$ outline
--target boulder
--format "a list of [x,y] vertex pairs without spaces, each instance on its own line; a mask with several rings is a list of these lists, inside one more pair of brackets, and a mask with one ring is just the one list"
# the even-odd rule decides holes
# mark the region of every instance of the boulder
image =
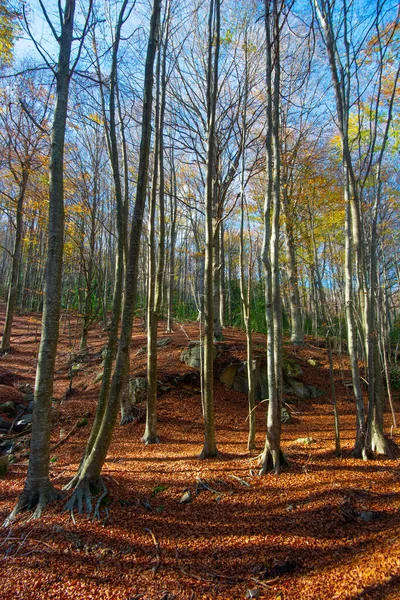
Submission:
[[295,359],[287,357],[288,356],[283,356],[282,363],[283,378],[296,378],[302,376],[303,372],[300,366]]
[[19,433],[23,431],[29,426],[31,425],[33,419],[33,415],[31,414],[27,414],[16,422],[13,427],[13,430]]
[[309,385],[306,387],[308,387],[312,399],[318,398],[324,395],[324,392],[315,386],[313,385]]
[[14,415],[16,412],[16,406],[13,401],[9,401],[0,404],[0,412],[9,415]]
[[311,393],[307,386],[301,381],[292,380],[289,382],[287,382],[288,386],[286,389],[285,393],[294,395],[303,400],[311,398]]
[[0,417],[0,429],[8,431],[12,423],[11,421],[8,421]]
[[[200,370],[201,364],[201,349],[200,342],[196,341],[190,341],[188,348],[181,353],[180,361],[197,370]],[[214,345],[213,349],[214,361],[217,356],[217,351]]]
[[[219,377],[220,381],[229,387],[241,393],[248,394],[247,360],[239,363],[233,363],[224,368]],[[253,366],[253,376],[255,400],[261,400],[268,396],[268,387],[267,368],[266,357],[258,357],[252,360]]]
[[145,401],[147,397],[147,381],[145,377],[138,377],[130,379],[122,394],[121,407],[121,416],[120,425],[124,425],[133,421],[136,421],[138,417],[138,411],[135,405]]

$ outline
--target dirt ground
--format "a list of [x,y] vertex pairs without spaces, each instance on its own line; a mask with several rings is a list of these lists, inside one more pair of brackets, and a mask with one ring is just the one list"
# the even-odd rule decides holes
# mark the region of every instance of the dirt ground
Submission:
[[[247,397],[215,382],[215,405],[218,458],[198,461],[203,439],[199,386],[180,376],[194,371],[178,361],[183,348],[199,336],[195,323],[175,327],[171,344],[159,350],[159,378],[172,388],[159,397],[159,445],[145,446],[141,441],[144,423],[117,426],[103,473],[108,494],[99,522],[62,512],[63,501],[51,506],[40,520],[33,520],[25,513],[10,527],[0,529],[0,599],[76,598],[117,599],[241,599],[257,588],[259,597],[278,600],[339,599],[400,599],[400,461],[380,458],[366,463],[350,457],[355,431],[354,403],[347,383],[351,379],[346,356],[335,355],[335,373],[341,425],[342,459],[334,456],[333,422],[326,351],[311,337],[302,349],[285,344],[285,352],[296,359],[303,369],[302,380],[325,391],[321,398],[303,401],[287,397],[293,420],[283,425],[282,444],[291,466],[279,476],[257,477],[257,459],[265,438],[265,403],[257,406],[257,451],[247,452]],[[88,425],[76,428],[68,439],[51,453],[51,479],[58,489],[67,483],[77,468],[94,416],[100,383],[93,383],[101,368],[101,352],[108,335],[99,327],[91,330],[88,356],[73,378],[73,393],[66,398],[72,354],[77,348],[78,325],[73,317],[63,316],[54,387],[54,425],[51,442],[54,446],[87,414]],[[12,352],[0,360],[1,402],[8,400],[4,385],[23,392],[33,386],[40,333],[40,315],[16,316],[12,339]],[[4,520],[14,506],[26,476],[27,458],[19,459],[0,482],[0,522]],[[224,331],[225,342],[216,369],[245,356],[245,338],[241,331],[229,328]],[[134,329],[131,375],[144,375],[146,356],[134,354],[147,343],[139,322]],[[264,335],[254,335],[256,349],[260,354],[265,346]],[[191,502],[179,503],[186,489],[191,491]],[[319,368],[306,363],[310,357],[320,360]],[[391,429],[390,412],[384,414],[388,433]],[[4,306],[0,307],[0,332],[4,323]],[[400,443],[400,430],[392,430],[393,439]],[[396,411],[400,420],[400,399],[396,397]],[[161,324],[160,337],[166,336]]]

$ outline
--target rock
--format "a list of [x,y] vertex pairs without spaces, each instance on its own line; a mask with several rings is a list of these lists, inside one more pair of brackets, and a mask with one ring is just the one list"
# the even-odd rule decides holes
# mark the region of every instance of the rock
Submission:
[[6,475],[8,470],[9,462],[9,456],[7,455],[2,455],[4,456],[0,456],[0,477],[2,477]]
[[[247,360],[239,363],[233,363],[224,368],[219,377],[220,381],[229,387],[241,393],[248,394]],[[253,372],[254,392],[255,400],[259,401],[268,396],[267,362],[265,357],[258,357],[252,360],[253,366]]]
[[[200,359],[201,355],[201,349],[200,342],[195,341],[191,341],[188,348],[181,353],[180,361],[184,363],[193,368],[200,371],[201,361]],[[215,346],[213,348],[214,361],[218,353]]]
[[363,522],[367,523],[378,520],[381,514],[377,511],[362,511],[358,513],[358,516]]
[[[157,341],[157,347],[159,348],[164,347],[168,345],[172,342],[172,338],[168,337],[166,338],[162,338],[158,340]],[[147,352],[147,345],[140,349],[136,352],[136,356],[146,354]]]
[[261,592],[259,588],[253,588],[251,589],[247,589],[245,597],[246,599],[259,598],[260,598],[261,594]]
[[222,383],[231,388],[233,387],[235,378],[237,374],[238,369],[241,363],[233,363],[224,368],[219,377],[219,379]]
[[101,381],[103,377],[103,371],[102,371],[98,373],[97,373],[94,378],[93,383],[95,384]]
[[282,406],[281,411],[281,421],[282,423],[286,423],[290,421],[291,420],[291,416],[289,412],[286,408],[287,407]]
[[283,356],[282,362],[282,366],[283,374],[284,378],[296,378],[304,374],[300,366],[295,359],[287,357],[288,356]]
[[308,364],[313,367],[317,367],[321,366],[321,364],[319,360],[311,358],[310,357],[307,361]]
[[130,390],[130,394],[134,403],[139,403],[145,401],[147,397],[147,381],[145,377],[136,377],[138,378],[131,379],[129,383]]
[[305,438],[299,438],[295,440],[295,443],[298,444],[303,444],[310,445],[317,442],[311,437],[307,437]]
[[8,431],[11,426],[12,422],[6,420],[0,417],[0,428],[5,430]]
[[293,572],[297,567],[296,561],[290,559],[286,559],[283,563],[279,563],[275,564],[272,568],[265,571],[262,578],[265,579],[271,579],[286,574]]
[[284,393],[290,394],[294,395],[303,400],[311,398],[311,394],[308,388],[303,382],[294,380],[290,380],[288,383],[288,387],[284,388]]
[[15,402],[9,401],[5,402],[0,404],[0,412],[10,415],[12,415],[16,413],[16,407],[14,403]]
[[19,433],[23,431],[25,429],[30,425],[31,425],[33,419],[33,415],[31,414],[27,414],[15,423],[12,429],[18,433]]
[[179,501],[180,504],[186,504],[190,502],[191,502],[192,498],[191,492],[190,490],[186,490],[183,494]]
[[136,422],[141,415],[141,411],[138,411],[135,405],[139,403],[144,402],[147,398],[147,381],[145,377],[139,377],[130,379],[128,384],[125,388],[122,396],[121,405],[121,416],[120,425],[124,425],[131,422],[136,421]]
[[307,385],[307,387],[310,393],[310,397],[313,399],[318,398],[324,395],[324,392],[315,386],[313,385]]

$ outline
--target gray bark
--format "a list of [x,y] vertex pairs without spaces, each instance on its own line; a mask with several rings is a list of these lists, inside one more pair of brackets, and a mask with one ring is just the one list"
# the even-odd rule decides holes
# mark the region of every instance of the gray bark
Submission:
[[56,76],[56,99],[51,140],[50,163],[48,246],[46,263],[42,329],[35,384],[32,435],[28,472],[24,487],[17,504],[10,516],[11,520],[20,510],[36,508],[34,515],[39,517],[48,503],[60,497],[50,481],[49,474],[51,419],[51,407],[55,364],[59,331],[59,323],[61,303],[61,284],[64,232],[64,187],[63,183],[64,149],[70,76],[70,60],[74,20],[75,0],[66,0],[64,9],[61,33],[58,38],[59,54]]

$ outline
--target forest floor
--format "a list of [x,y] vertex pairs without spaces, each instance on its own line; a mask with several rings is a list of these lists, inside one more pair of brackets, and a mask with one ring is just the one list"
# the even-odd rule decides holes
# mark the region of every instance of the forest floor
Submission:
[[[159,350],[159,378],[172,387],[159,397],[159,445],[143,446],[143,423],[117,426],[103,473],[109,496],[98,521],[62,512],[63,501],[51,505],[40,520],[32,520],[24,513],[12,526],[0,529],[0,599],[76,598],[117,599],[237,599],[255,596],[278,600],[329,599],[400,599],[400,461],[381,458],[368,462],[351,459],[355,428],[354,405],[348,383],[351,379],[346,354],[335,355],[335,376],[341,426],[342,458],[335,458],[326,351],[316,339],[308,338],[305,347],[297,348],[285,342],[285,352],[301,365],[303,382],[315,385],[326,393],[321,398],[309,400],[288,399],[293,419],[282,427],[282,444],[291,466],[279,475],[257,476],[257,458],[264,444],[266,403],[257,405],[257,451],[247,452],[247,397],[215,381],[215,405],[218,458],[198,461],[203,439],[200,392],[197,386],[181,376],[194,370],[180,362],[180,354],[198,334],[197,324],[176,325],[171,344]],[[66,484],[77,469],[93,419],[100,384],[93,381],[101,369],[101,353],[108,335],[99,327],[90,331],[89,354],[73,378],[73,393],[66,398],[72,353],[77,350],[77,324],[73,316],[62,320],[54,386],[54,426],[50,444],[55,445],[86,415],[87,425],[75,429],[67,440],[51,452],[51,478],[57,489]],[[40,332],[40,315],[16,316],[12,340],[12,352],[0,359],[0,383],[17,388],[33,387]],[[26,475],[27,458],[20,458],[0,481],[0,523],[4,520],[15,504]],[[245,358],[245,337],[241,331],[228,327],[217,366]],[[138,321],[134,328],[131,375],[145,375],[146,354],[134,356],[147,341]],[[255,348],[261,353],[265,347],[264,335],[254,335]],[[191,490],[191,502],[179,503],[185,490]],[[384,413],[387,431],[391,430],[390,412]],[[400,442],[400,429],[391,432],[395,441]],[[0,329],[4,321],[4,306],[0,306]],[[318,359],[320,366],[310,366],[307,359]],[[399,416],[400,399],[397,395],[395,407]],[[167,336],[160,325],[160,337]]]

